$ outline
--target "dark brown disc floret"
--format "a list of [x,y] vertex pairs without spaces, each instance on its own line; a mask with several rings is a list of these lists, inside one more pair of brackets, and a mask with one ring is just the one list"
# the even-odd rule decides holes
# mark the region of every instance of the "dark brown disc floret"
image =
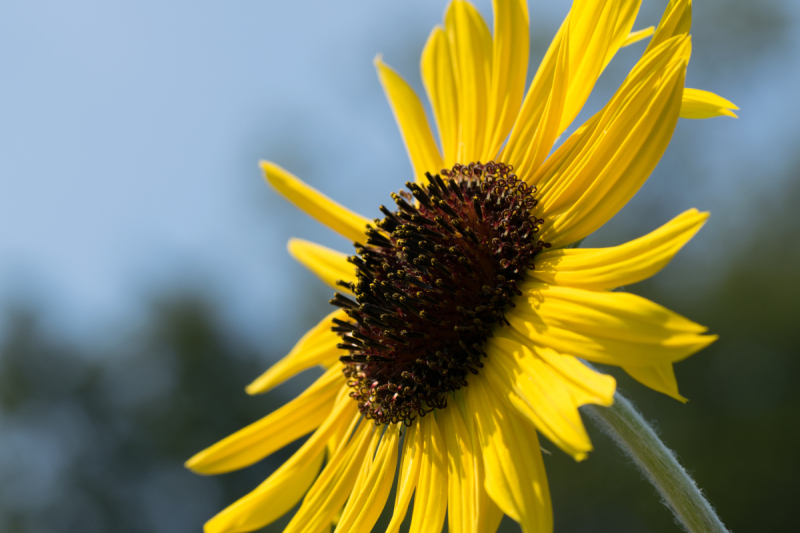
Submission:
[[355,299],[336,293],[331,303],[342,308],[351,320],[335,320],[334,330],[343,337],[338,347],[350,353],[341,357],[348,383],[363,415],[379,424],[403,422],[409,426],[415,417],[446,406],[447,393],[467,385],[467,373],[477,374],[486,356],[483,346],[495,327],[507,323],[504,313],[519,293],[517,284],[532,266],[535,254],[550,245],[538,239],[539,225],[544,222],[530,214],[537,202],[533,197],[535,190],[519,180],[508,165],[492,162],[485,164],[457,165],[436,175],[427,174],[428,184],[405,183],[409,190],[392,195],[398,210],[380,208],[385,217],[368,230],[366,244],[355,243],[357,254],[348,259],[357,267],[356,283],[337,282],[354,295]]

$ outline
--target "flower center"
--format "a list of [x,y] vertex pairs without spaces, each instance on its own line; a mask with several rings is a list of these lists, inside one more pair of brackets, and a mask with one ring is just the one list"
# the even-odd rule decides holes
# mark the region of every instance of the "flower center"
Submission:
[[544,221],[531,216],[535,190],[519,180],[508,165],[492,162],[484,164],[457,165],[436,175],[427,174],[429,185],[406,183],[408,189],[392,196],[399,210],[380,208],[385,217],[367,231],[367,244],[356,243],[357,255],[348,258],[357,268],[356,283],[337,282],[355,295],[355,301],[336,292],[332,304],[341,307],[352,321],[334,320],[343,342],[337,346],[351,353],[340,357],[348,383],[363,415],[379,424],[402,422],[409,426],[417,413],[422,416],[434,409],[446,407],[447,393],[467,385],[467,373],[478,374],[485,356],[483,346],[495,327],[507,323],[504,314],[515,296],[521,294],[516,285],[530,268],[535,254],[550,245],[538,239],[539,226]]

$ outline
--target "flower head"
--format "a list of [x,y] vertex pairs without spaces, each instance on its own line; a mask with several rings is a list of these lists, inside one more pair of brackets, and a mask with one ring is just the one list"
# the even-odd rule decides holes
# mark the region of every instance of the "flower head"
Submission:
[[[286,531],[370,531],[385,505],[399,466],[397,496],[389,531],[397,531],[415,494],[411,531],[441,531],[446,512],[450,532],[495,531],[504,513],[520,523],[524,531],[552,531],[552,509],[536,431],[579,461],[592,449],[577,408],[583,404],[611,405],[616,381],[586,366],[580,359],[620,366],[641,383],[681,400],[672,366],[715,340],[701,326],[643,298],[609,290],[653,276],[700,229],[708,215],[691,209],[641,239],[607,249],[570,248],[614,216],[648,177],[665,150],[678,119],[732,115],[733,104],[711,93],[683,88],[690,51],[691,0],[671,0],[658,28],[631,33],[641,0],[575,0],[526,93],[528,14],[525,0],[494,0],[494,36],[473,6],[463,0],[454,0],[446,10],[444,26],[434,29],[422,55],[422,76],[435,116],[441,149],[435,140],[422,104],[405,81],[378,58],[375,64],[402,133],[412,164],[414,181],[393,196],[394,208],[380,207],[384,218],[370,221],[333,202],[272,162],[262,165],[269,183],[304,211],[356,243],[352,257],[299,239],[289,242],[290,253],[338,291],[330,302],[338,308],[304,336],[290,353],[248,387],[248,393],[263,393],[306,368],[321,365],[328,369],[309,389],[277,411],[195,456],[186,465],[208,475],[248,466],[304,435],[312,434],[295,454],[255,490],[206,523],[207,532],[252,531],[272,522],[303,500]],[[609,103],[552,151],[554,143],[579,113],[598,77],[620,47],[652,35],[648,48]]]

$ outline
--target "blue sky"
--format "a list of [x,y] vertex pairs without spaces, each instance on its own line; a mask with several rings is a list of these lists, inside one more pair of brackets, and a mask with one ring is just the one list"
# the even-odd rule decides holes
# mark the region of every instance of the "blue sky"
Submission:
[[[446,2],[426,0],[397,2],[173,1],[1,1],[0,7],[0,297],[6,305],[31,300],[46,308],[50,325],[78,337],[94,335],[140,318],[148,293],[196,286],[215,294],[227,318],[252,335],[265,336],[308,311],[307,298],[329,294],[285,254],[285,241],[293,234],[346,250],[348,244],[293,210],[263,183],[256,162],[261,158],[273,159],[348,206],[371,216],[410,175],[407,159],[371,64],[377,52],[418,86],[418,58],[428,32],[440,20]],[[797,46],[790,42],[790,68],[784,60],[753,66],[749,72],[784,73],[770,88],[737,70],[709,79],[741,82],[724,94],[743,106],[743,120],[696,126],[718,139],[700,148],[702,165],[723,170],[725,165],[758,164],[759,153],[785,154],[791,146],[780,133],[793,132],[794,122],[779,116],[781,97],[796,88]],[[727,201],[707,185],[697,207],[732,209],[748,194],[745,185],[725,183],[722,170],[709,177],[709,184],[725,184]],[[568,2],[531,4],[535,38],[547,41],[568,8]],[[716,23],[698,7],[695,30]],[[651,2],[650,17],[636,27],[650,24],[663,2]],[[489,1],[475,3],[488,15]],[[673,216],[688,205],[668,209]]]

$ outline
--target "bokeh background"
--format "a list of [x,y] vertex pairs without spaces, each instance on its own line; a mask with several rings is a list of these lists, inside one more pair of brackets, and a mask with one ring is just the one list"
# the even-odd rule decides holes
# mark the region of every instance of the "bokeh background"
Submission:
[[[327,312],[330,291],[288,257],[284,242],[295,235],[347,251],[349,244],[293,209],[264,184],[255,163],[261,158],[274,160],[349,207],[372,217],[411,174],[404,149],[371,64],[377,51],[419,89],[418,59],[429,30],[440,21],[446,1],[191,1],[1,0],[0,13],[0,531],[11,533],[106,532],[196,533],[210,516],[251,489],[291,453],[293,446],[244,471],[213,478],[196,477],[181,466],[190,455],[279,406],[315,377],[310,371],[262,397],[248,398],[242,388],[289,349],[299,335]],[[658,277],[628,288],[709,326],[721,340],[676,368],[686,406],[617,375],[621,389],[636,402],[689,469],[732,531],[789,531],[796,526],[800,392],[800,311],[799,123],[796,96],[800,72],[799,4],[793,0],[698,0],[694,7],[694,51],[686,85],[715,91],[741,106],[740,120],[680,121],[668,152],[650,180],[624,210],[585,244],[612,245],[648,232],[691,206],[712,212],[708,225]],[[590,428],[597,451],[578,464],[556,449],[545,458],[555,507],[556,532],[671,532],[680,530],[653,490],[609,439]],[[538,62],[570,4],[564,1],[531,3],[532,61]],[[601,107],[642,52],[642,43],[623,50],[601,79],[581,119]],[[667,0],[645,0],[636,29],[657,23]],[[491,18],[490,1],[480,0],[477,6]]]

